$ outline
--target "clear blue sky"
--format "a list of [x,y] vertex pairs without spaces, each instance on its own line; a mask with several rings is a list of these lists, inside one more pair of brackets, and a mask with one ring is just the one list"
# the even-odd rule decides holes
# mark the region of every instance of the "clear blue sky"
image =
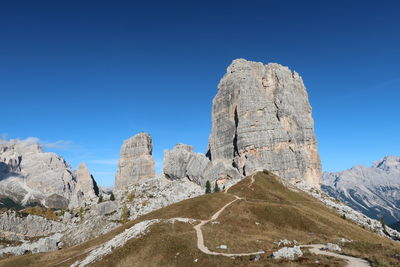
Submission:
[[26,1],[1,1],[0,6],[0,103],[1,124],[0,133],[8,138],[21,138],[36,137],[46,144],[47,150],[59,153],[75,168],[79,162],[85,161],[101,185],[113,184],[121,144],[123,140],[141,131],[149,132],[153,136],[155,165],[161,170],[164,149],[169,149],[179,142],[193,145],[198,152],[205,152],[211,125],[211,101],[216,92],[218,82],[233,59],[240,58],[256,61],[281,63],[300,73],[305,82],[313,109],[317,137],[324,170],[333,171],[345,169],[357,164],[370,165],[372,161],[389,154],[399,155],[400,147],[400,30],[399,1],[231,1],[221,1],[157,1]]

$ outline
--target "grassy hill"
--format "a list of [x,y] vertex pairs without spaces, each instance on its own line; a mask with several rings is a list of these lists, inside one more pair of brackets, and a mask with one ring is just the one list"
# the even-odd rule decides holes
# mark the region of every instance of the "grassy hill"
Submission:
[[[265,252],[257,262],[251,261],[255,256],[231,257],[208,255],[198,249],[194,224],[180,222],[170,223],[164,222],[153,224],[147,233],[137,238],[130,239],[124,246],[115,248],[112,253],[104,257],[101,261],[95,262],[92,266],[244,266],[344,266],[345,262],[335,258],[315,255],[302,248],[305,256],[293,262],[269,258],[270,254],[280,248],[273,242],[281,239],[296,240],[301,244],[336,243],[341,237],[354,241],[342,245],[343,253],[367,259],[373,266],[394,266],[399,264],[400,244],[377,235],[341,217],[318,201],[302,192],[293,191],[282,185],[275,176],[267,172],[259,172],[254,177],[254,184],[249,176],[229,189],[227,193],[214,193],[183,201],[153,212],[129,222],[112,232],[76,246],[53,252],[7,258],[0,261],[0,266],[67,266],[86,257],[89,252],[128,228],[142,221],[152,219],[182,217],[203,220],[208,219],[223,206],[235,199],[235,195],[241,198],[227,207],[214,222],[205,224],[202,229],[206,246],[212,251],[228,253],[243,253],[264,250]],[[217,248],[221,244],[227,245],[228,249],[224,250]]]

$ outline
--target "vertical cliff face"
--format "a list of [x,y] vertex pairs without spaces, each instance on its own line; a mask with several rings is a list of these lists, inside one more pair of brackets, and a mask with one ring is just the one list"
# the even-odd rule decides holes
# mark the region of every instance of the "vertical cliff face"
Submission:
[[120,158],[118,166],[118,170],[116,174],[115,181],[115,189],[118,190],[122,189],[128,185],[136,182],[140,180],[148,178],[155,177],[155,166],[154,161],[152,158],[152,139],[150,135],[146,133],[140,133],[124,141],[120,154]]
[[271,63],[265,65],[261,63],[237,59],[228,67],[227,72],[220,82],[218,88],[218,92],[213,101],[212,112],[212,130],[209,139],[209,150],[207,154],[215,165],[221,162],[226,165],[230,164],[243,175],[249,174],[260,169],[267,169],[286,179],[303,179],[312,184],[319,185],[321,174],[321,164],[317,149],[317,144],[314,132],[312,115],[307,93],[302,80],[298,74],[279,64]]

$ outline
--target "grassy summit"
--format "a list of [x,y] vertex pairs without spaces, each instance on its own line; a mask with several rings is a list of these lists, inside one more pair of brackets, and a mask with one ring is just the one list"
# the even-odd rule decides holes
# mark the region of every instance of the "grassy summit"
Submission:
[[[281,184],[275,176],[267,172],[260,172],[255,175],[253,184],[251,177],[244,179],[224,193],[209,194],[180,202],[150,213],[134,221],[129,222],[110,233],[76,246],[53,252],[8,258],[0,260],[0,266],[68,266],[76,261],[84,258],[92,250],[138,222],[149,219],[182,217],[203,220],[208,219],[224,205],[235,199],[234,195],[243,198],[234,202],[224,210],[216,220],[207,224],[202,227],[205,244],[211,251],[229,253],[243,253],[261,250],[266,251],[257,262],[251,261],[252,256],[238,257],[234,258],[204,254],[197,247],[197,238],[192,224],[180,222],[155,224],[150,227],[150,231],[138,238],[130,239],[123,247],[115,248],[111,254],[92,265],[97,266],[253,266],[319,266],[323,264],[330,266],[344,266],[345,262],[335,258],[314,255],[303,249],[305,256],[293,262],[273,260],[268,256],[279,248],[274,242],[281,239],[296,240],[302,244],[337,243],[339,238],[344,238],[354,240],[342,246],[344,253],[369,260],[374,267],[399,264],[400,244],[377,235],[341,217],[318,201],[302,192],[291,190]],[[229,248],[224,250],[216,248],[223,244]]]

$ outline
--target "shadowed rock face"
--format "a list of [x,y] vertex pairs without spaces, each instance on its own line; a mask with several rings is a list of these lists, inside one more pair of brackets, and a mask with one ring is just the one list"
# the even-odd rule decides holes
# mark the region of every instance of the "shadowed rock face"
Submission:
[[150,178],[155,176],[155,166],[154,161],[152,158],[152,140],[150,135],[146,133],[140,133],[124,141],[120,154],[120,158],[115,180],[115,189],[118,190],[122,189],[130,184],[134,183],[140,180]]
[[310,106],[306,90],[300,76],[286,67],[273,63],[265,64],[238,59],[229,66],[225,75],[220,81],[217,94],[213,101],[212,112],[212,128],[209,140],[209,150],[207,154],[214,164],[223,163],[234,167],[243,175],[249,174],[261,169],[267,169],[285,179],[301,179],[315,185],[319,184],[321,173],[321,164],[317,149],[317,144],[314,132]]

